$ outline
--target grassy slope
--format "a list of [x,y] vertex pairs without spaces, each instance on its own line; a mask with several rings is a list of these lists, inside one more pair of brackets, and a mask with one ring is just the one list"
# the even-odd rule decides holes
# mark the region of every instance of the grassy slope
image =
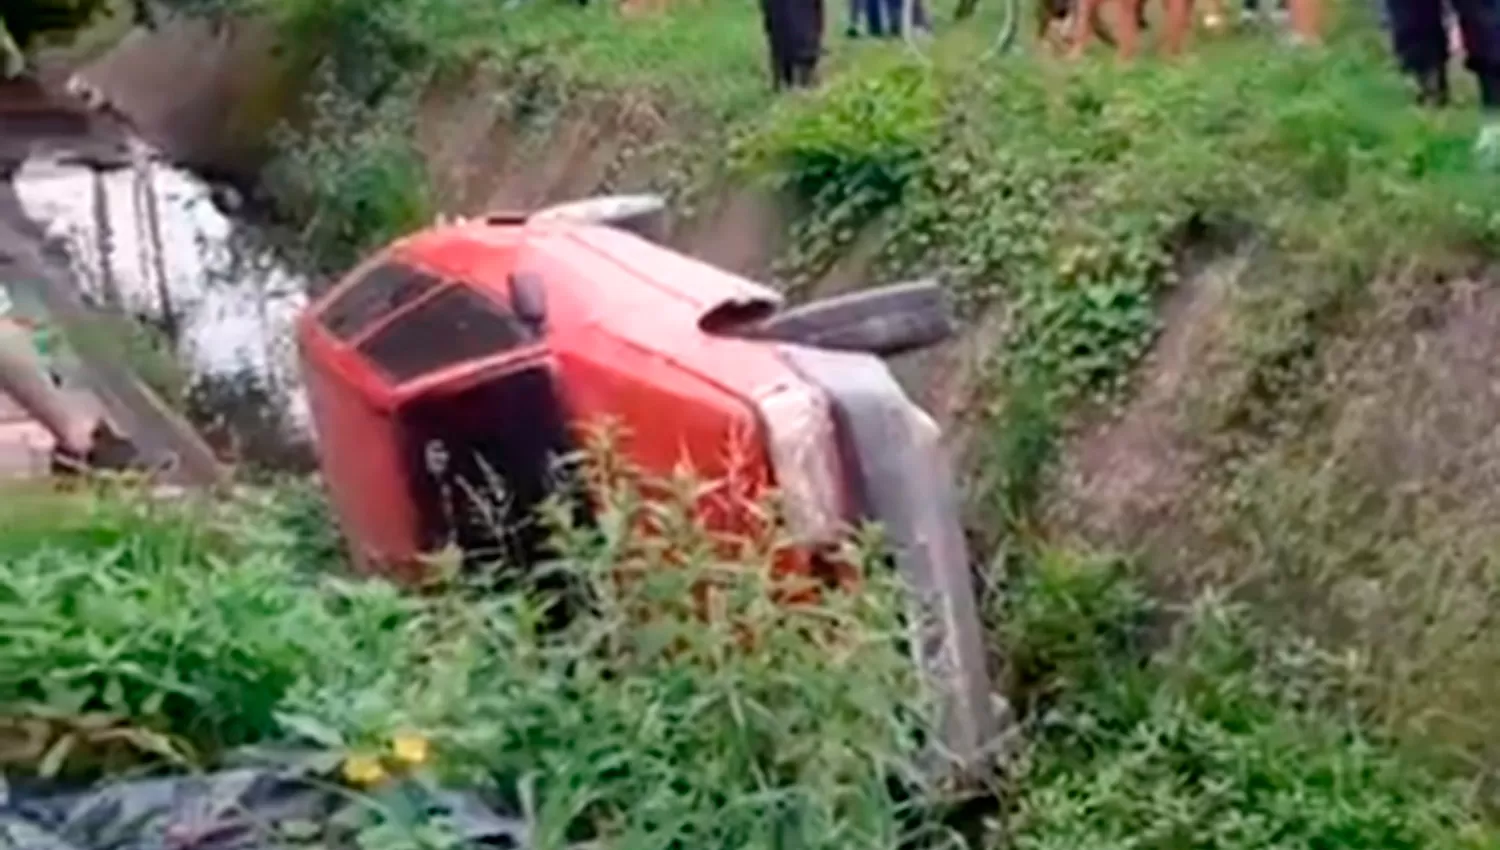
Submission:
[[[806,210],[781,269],[791,284],[815,277],[866,226],[884,227],[883,268],[892,273],[940,268],[972,311],[1005,310],[995,367],[981,393],[990,413],[975,501],[1005,547],[1006,595],[995,603],[997,644],[1010,654],[1033,742],[1018,780],[1011,838],[1025,847],[1451,847],[1495,844],[1482,822],[1486,765],[1444,759],[1446,745],[1471,739],[1412,734],[1387,695],[1369,692],[1370,675],[1447,655],[1465,658],[1445,684],[1455,688],[1483,674],[1489,620],[1476,614],[1452,635],[1436,627],[1446,610],[1424,604],[1408,564],[1432,561],[1474,601],[1494,598],[1482,535],[1450,547],[1423,533],[1370,536],[1390,513],[1365,512],[1354,485],[1323,468],[1327,425],[1315,415],[1342,389],[1325,377],[1345,339],[1367,334],[1362,319],[1485,262],[1497,242],[1500,179],[1475,170],[1467,153],[1475,118],[1466,110],[1418,115],[1372,34],[1351,24],[1324,53],[1293,54],[1255,37],[1201,46],[1185,63],[1118,69],[1104,60],[1071,69],[1027,56],[973,68],[960,41],[945,42],[945,61],[931,70],[879,46],[835,44],[830,80],[821,92],[774,102],[765,91],[758,22],[745,4],[704,0],[660,21],[618,22],[608,10],[535,3],[520,10],[443,0],[261,1],[290,28],[335,60],[328,121],[278,166],[299,216],[319,222],[311,248],[344,253],[420,222],[432,211],[420,164],[408,147],[411,87],[476,58],[489,58],[538,126],[577,97],[647,98],[682,133],[672,150],[716,172],[727,148],[744,177],[771,177],[802,196]],[[1225,340],[1189,398],[1193,435],[1213,460],[1175,518],[1209,543],[1184,555],[1148,549],[1130,565],[1066,550],[1074,542],[1037,530],[1035,503],[1069,423],[1128,400],[1137,363],[1159,330],[1159,308],[1178,285],[1181,251],[1204,244],[1254,248],[1252,269],[1230,295]],[[1321,630],[1328,609],[1304,602],[1330,586],[1302,579],[1364,571],[1389,599],[1400,629]],[[1464,698],[1454,728],[1496,729],[1483,700]],[[1150,600],[1164,577],[1188,590]],[[1411,676],[1412,688],[1441,693],[1431,680]],[[1128,535],[1103,535],[1103,543],[1135,544]],[[1236,590],[1254,576],[1256,595]]]

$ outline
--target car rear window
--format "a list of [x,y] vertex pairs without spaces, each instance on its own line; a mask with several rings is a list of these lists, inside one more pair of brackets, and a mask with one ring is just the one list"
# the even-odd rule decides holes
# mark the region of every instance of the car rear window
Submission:
[[398,263],[386,263],[371,269],[326,308],[322,314],[322,323],[329,333],[341,340],[348,340],[373,323],[403,306],[412,302],[441,283],[439,278]]
[[438,370],[470,360],[495,355],[530,343],[537,337],[530,326],[504,311],[494,302],[467,286],[454,285],[402,315],[359,344],[359,351],[377,367],[397,382],[406,382]]

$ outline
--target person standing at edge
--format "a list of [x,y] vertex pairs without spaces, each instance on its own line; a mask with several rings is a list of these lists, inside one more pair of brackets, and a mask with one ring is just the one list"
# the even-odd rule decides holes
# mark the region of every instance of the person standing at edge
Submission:
[[895,37],[901,35],[904,21],[905,3],[913,3],[912,14],[913,24],[919,32],[929,29],[926,11],[921,0],[865,0],[865,20],[870,34],[875,37]]
[[1476,144],[1476,152],[1491,166],[1500,165],[1500,0],[1387,0],[1394,50],[1402,67],[1417,83],[1419,104],[1437,107],[1446,106],[1451,96],[1447,68],[1450,55],[1450,40],[1445,21],[1445,6],[1450,6],[1458,21],[1468,68],[1477,78],[1485,121]]
[[809,86],[815,82],[817,66],[821,57],[824,25],[824,0],[759,0],[769,48],[774,85],[777,90]]
[[11,35],[3,17],[0,15],[0,80],[7,80],[19,77],[25,71],[26,65],[25,57],[16,41]]

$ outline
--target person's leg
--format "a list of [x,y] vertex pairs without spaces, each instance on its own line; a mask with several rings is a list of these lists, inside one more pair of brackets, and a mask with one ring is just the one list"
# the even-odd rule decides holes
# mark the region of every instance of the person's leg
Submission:
[[26,62],[25,57],[18,44],[10,33],[3,19],[0,17],[0,79],[12,79],[20,76],[26,68]]
[[1116,40],[1117,54],[1118,58],[1124,61],[1131,61],[1138,55],[1141,29],[1141,4],[1134,0],[1114,0],[1110,9],[1113,19],[1112,31]]
[[1453,0],[1453,5],[1461,32],[1466,65],[1475,75],[1479,83],[1482,106],[1489,112],[1500,111],[1500,0]]
[[924,31],[928,29],[929,25],[925,8],[921,0],[885,0],[885,4],[890,35],[904,34],[902,30],[906,22],[907,4],[911,4],[911,19],[914,28],[919,31]]
[[1162,33],[1162,51],[1169,56],[1179,55],[1183,52],[1192,27],[1192,0],[1165,0],[1165,18]]
[[1447,102],[1448,96],[1446,68],[1448,57],[1446,36],[1443,26],[1443,8],[1440,0],[1389,0],[1388,7],[1390,15],[1392,44],[1401,68],[1416,80],[1420,88],[1420,99],[1425,103],[1437,106]]
[[[1321,42],[1322,13],[1321,6],[1322,0],[1288,0],[1287,5],[1293,35],[1303,44],[1316,44]],[[1427,0],[1427,2],[1437,3],[1441,0]]]
[[900,36],[905,33],[900,29],[906,24],[906,4],[908,0],[885,0],[885,18],[891,25],[889,33],[893,36]]
[[92,449],[96,431],[101,423],[98,418],[75,405],[53,381],[44,363],[36,351],[29,334],[13,322],[0,318],[0,389],[51,433],[61,450],[82,457]]
[[923,0],[906,0],[914,4],[913,17],[913,22],[916,28],[921,31],[927,31],[931,29],[931,23]]
[[778,0],[781,4],[783,41],[787,85],[797,87],[809,86],[814,82],[818,63],[821,57],[824,25],[823,0]]
[[802,0],[809,11],[809,28],[808,34],[809,40],[804,46],[802,64],[804,68],[802,85],[811,86],[816,82],[818,66],[823,56],[826,27],[825,0]]
[[1068,55],[1072,58],[1079,58],[1084,54],[1094,35],[1093,22],[1103,0],[1077,0],[1074,10],[1069,37]]
[[157,29],[157,20],[148,0],[131,0],[132,20],[133,24],[153,30]]
[[784,0],[759,0],[766,39],[773,86],[776,91],[786,87],[788,75],[787,56],[784,31],[785,25],[783,9]]
[[789,57],[779,56],[774,61],[774,88],[778,91],[789,89],[795,85],[795,68],[794,63]]

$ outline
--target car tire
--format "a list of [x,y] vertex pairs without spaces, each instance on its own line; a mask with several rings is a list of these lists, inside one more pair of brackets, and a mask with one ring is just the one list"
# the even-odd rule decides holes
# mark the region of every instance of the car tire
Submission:
[[793,343],[835,350],[852,351],[891,356],[932,346],[949,338],[955,333],[956,327],[950,303],[942,287],[934,281],[922,280],[860,291],[817,301],[780,312],[750,328],[746,334],[754,338]]
[[849,507],[854,521],[878,524],[907,596],[908,647],[924,681],[938,698],[939,724],[932,745],[921,761],[928,779],[949,788],[978,788],[989,784],[1015,733],[1008,702],[995,696],[989,670],[988,645],[968,546],[960,519],[961,497],[951,460],[943,448],[939,426],[909,399],[884,363],[872,355],[791,345],[783,353],[793,371],[827,397],[836,431]]

